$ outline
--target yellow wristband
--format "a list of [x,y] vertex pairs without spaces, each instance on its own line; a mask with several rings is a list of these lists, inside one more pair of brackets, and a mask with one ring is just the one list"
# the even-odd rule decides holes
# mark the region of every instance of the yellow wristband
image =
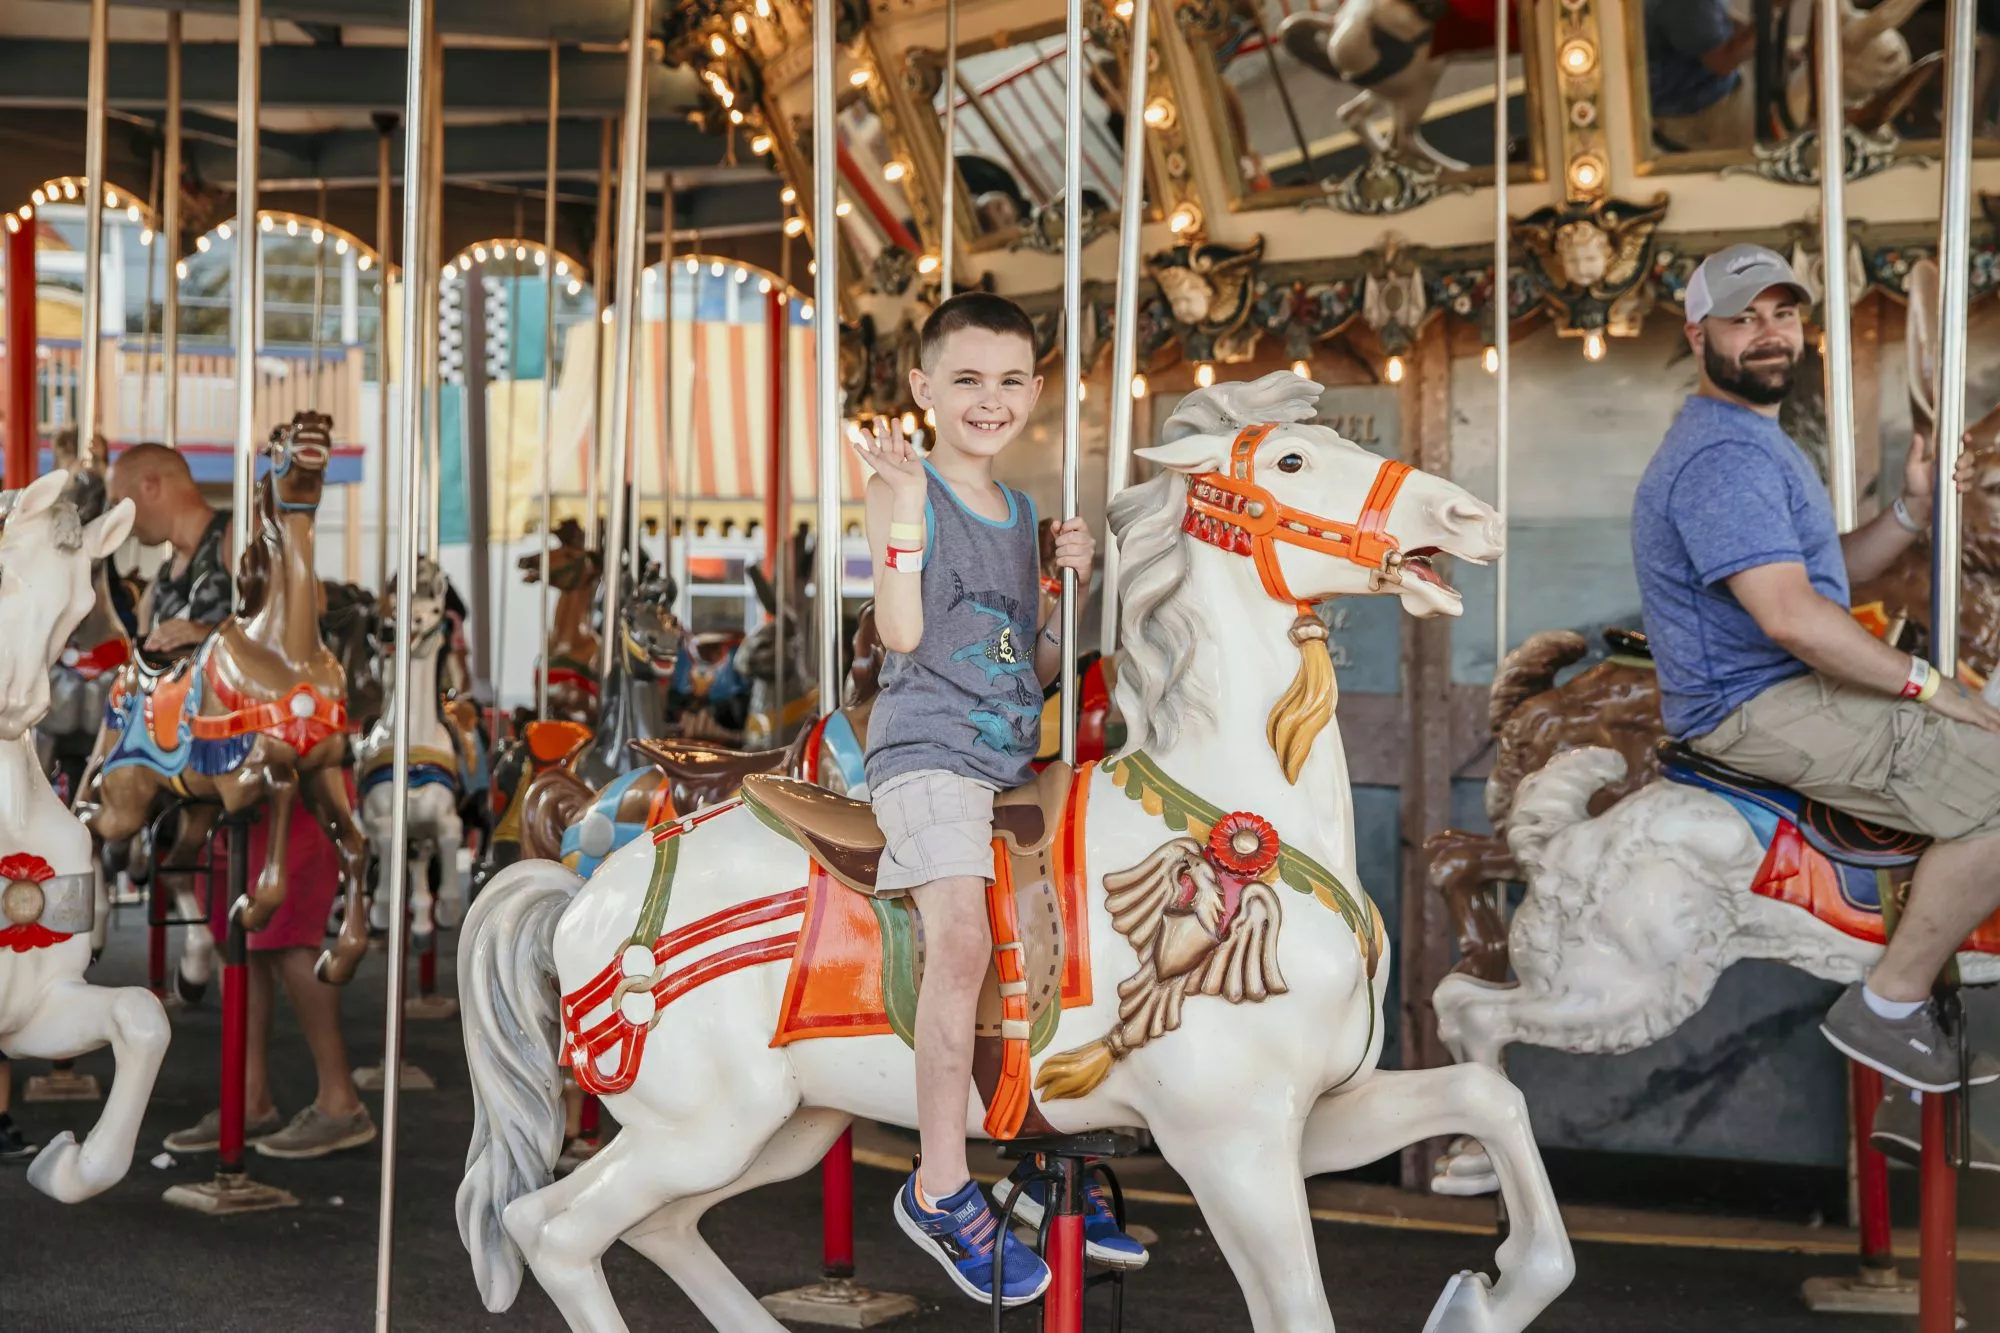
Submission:
[[1916,696],[1917,701],[1921,703],[1927,703],[1936,695],[1941,686],[1943,678],[1936,666],[1932,665],[1929,669],[1925,684],[1921,688]]
[[927,534],[925,526],[920,524],[893,522],[889,525],[888,539],[892,543],[909,543],[922,544]]

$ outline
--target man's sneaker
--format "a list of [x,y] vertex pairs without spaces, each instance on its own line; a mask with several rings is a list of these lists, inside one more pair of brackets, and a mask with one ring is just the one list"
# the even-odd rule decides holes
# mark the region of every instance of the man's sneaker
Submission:
[[[1086,1184],[1083,1228],[1087,1260],[1119,1269],[1134,1270],[1144,1267],[1149,1257],[1145,1248],[1120,1228],[1110,1202],[1109,1193],[1101,1180],[1093,1175]],[[1023,1182],[1018,1178],[1033,1169],[1032,1159],[1025,1159],[1010,1177],[994,1187],[995,1204],[1003,1211],[1013,1199],[1014,1216],[1032,1228],[1041,1225],[1054,1184],[1042,1178]]]
[[940,1202],[939,1210],[929,1209],[918,1196],[917,1176],[914,1171],[895,1197],[893,1208],[902,1231],[938,1260],[965,1294],[983,1303],[991,1302],[995,1242],[1004,1245],[1002,1304],[1011,1308],[1040,1298],[1050,1282],[1050,1272],[1041,1257],[1011,1234],[1001,1235],[998,1221],[975,1181]]
[[314,1104],[310,1104],[279,1131],[256,1141],[255,1150],[263,1156],[285,1159],[313,1159],[372,1142],[377,1136],[377,1130],[366,1108],[360,1106],[350,1116],[328,1117]]
[[[1875,1111],[1870,1142],[1876,1150],[1892,1160],[1914,1167],[1921,1165],[1921,1105],[1914,1095],[1903,1089],[1892,1089],[1884,1097]],[[1975,1170],[2000,1173],[2000,1151],[1974,1126],[1971,1137],[1971,1160],[1966,1164]]]
[[[191,1153],[215,1151],[219,1150],[220,1130],[220,1110],[211,1110],[194,1125],[168,1134],[162,1144],[170,1153]],[[283,1127],[283,1121],[275,1109],[266,1116],[245,1124],[245,1143],[251,1143],[277,1132]]]
[[32,1157],[39,1151],[39,1145],[28,1141],[6,1113],[0,1113],[0,1163],[22,1161]]
[[[1903,1019],[1887,1019],[1868,1008],[1859,983],[1850,986],[1831,1008],[1821,1026],[1822,1033],[1841,1053],[1907,1086],[1927,1093],[1954,1092],[1960,1085],[1959,1055],[1955,1044],[1942,1027],[1930,1003]],[[1970,1082],[1976,1087],[2000,1079],[2000,1063],[1984,1053],[1972,1054]]]

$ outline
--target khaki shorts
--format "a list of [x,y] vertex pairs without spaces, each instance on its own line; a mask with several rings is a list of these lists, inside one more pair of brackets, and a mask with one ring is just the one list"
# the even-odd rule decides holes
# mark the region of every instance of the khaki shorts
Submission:
[[1726,149],[1746,149],[1752,145],[1754,133],[1754,96],[1748,75],[1740,79],[1733,90],[1709,106],[1691,114],[1653,117],[1653,125],[1662,138],[1686,151],[1710,151]]
[[922,770],[895,776],[871,793],[871,805],[886,843],[875,883],[878,895],[897,894],[947,877],[993,878],[992,832],[994,788],[946,770]]
[[2000,833],[2000,735],[1946,718],[1925,705],[1869,692],[1809,673],[1771,687],[1731,713],[1713,732],[1687,742],[1699,753],[1801,793],[1863,819],[1947,841]]

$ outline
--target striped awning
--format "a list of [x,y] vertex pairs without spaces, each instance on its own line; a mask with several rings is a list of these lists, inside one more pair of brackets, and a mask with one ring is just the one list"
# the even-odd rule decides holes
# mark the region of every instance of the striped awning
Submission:
[[[695,516],[716,523],[759,515],[775,481],[771,467],[770,342],[756,302],[758,321],[676,322],[670,352],[659,320],[642,324],[636,427],[641,512],[657,516],[664,492],[671,490],[676,516],[691,495]],[[523,531],[538,521],[541,486],[540,429],[542,381],[491,381],[488,386],[488,435],[496,538]],[[598,327],[582,323],[568,329],[552,412],[550,482],[558,512],[574,509],[585,495],[592,422],[591,401]],[[809,519],[818,484],[811,394],[814,328],[794,322],[787,327],[786,462],[796,512]],[[866,470],[842,444],[842,494],[851,520],[858,520]],[[671,444],[663,428],[662,365],[672,366],[674,428]],[[600,404],[604,422],[611,421],[611,386],[607,377]],[[663,486],[669,449],[681,451],[673,458],[671,487]]]

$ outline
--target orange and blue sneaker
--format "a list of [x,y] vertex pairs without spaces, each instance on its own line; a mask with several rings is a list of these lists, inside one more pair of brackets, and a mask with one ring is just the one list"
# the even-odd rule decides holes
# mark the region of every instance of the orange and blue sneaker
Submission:
[[1004,1244],[1002,1304],[1010,1308],[1037,1300],[1050,1283],[1050,1272],[1040,1256],[1010,1233],[1002,1235],[998,1220],[976,1182],[968,1182],[962,1189],[940,1201],[936,1210],[926,1205],[920,1195],[914,1171],[895,1197],[894,1214],[903,1231],[937,1260],[966,1295],[985,1304],[991,1302],[995,1243]]
[[[1147,1249],[1120,1227],[1103,1180],[1092,1174],[1085,1186],[1083,1230],[1087,1260],[1118,1269],[1135,1270],[1144,1267],[1149,1257]],[[1011,1177],[994,1186],[995,1203],[1003,1210],[1018,1191],[1019,1197],[1014,1204],[1014,1216],[1030,1227],[1040,1227],[1054,1184],[1046,1179],[1021,1180],[1032,1168],[1032,1159],[1025,1159]]]

